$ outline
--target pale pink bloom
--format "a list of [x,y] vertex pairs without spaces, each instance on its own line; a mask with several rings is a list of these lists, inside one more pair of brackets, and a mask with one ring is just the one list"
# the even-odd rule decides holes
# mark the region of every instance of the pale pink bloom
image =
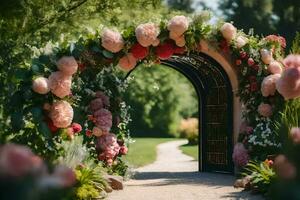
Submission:
[[281,77],[276,83],[276,88],[277,90],[286,100],[291,99],[298,98],[300,95],[300,67],[291,67],[293,68],[288,68],[284,70]]
[[101,98],[97,98],[91,101],[89,106],[92,111],[94,112],[103,108],[103,102]]
[[110,111],[106,109],[101,109],[97,111],[94,114],[94,115],[96,122],[95,121],[96,126],[102,130],[104,132],[109,132],[110,128],[111,130],[112,124],[112,115]]
[[235,164],[236,165],[240,167],[241,167],[245,166],[248,162],[250,158],[249,159],[248,151],[247,151],[242,143],[237,143],[234,148],[234,149],[232,157]]
[[72,169],[65,166],[59,165],[60,166],[56,166],[54,170],[53,177],[58,179],[59,183],[64,187],[69,187],[73,186],[76,182],[76,176],[73,170]]
[[73,109],[69,103],[65,101],[61,100],[62,101],[57,101],[53,103],[49,116],[53,122],[54,126],[58,127],[59,128],[66,128],[70,126],[72,122],[74,113],[73,110]]
[[261,91],[263,96],[266,97],[275,95],[276,89],[276,83],[279,79],[282,76],[279,74],[272,74],[274,75],[270,75],[264,78],[264,79],[261,86]]
[[298,127],[293,127],[292,129],[291,127],[290,134],[292,139],[295,144],[300,144],[300,128]]
[[288,68],[293,68],[300,67],[300,54],[298,55],[295,54],[291,54],[287,56],[283,61],[284,65]]
[[261,116],[266,117],[270,117],[273,113],[272,108],[270,104],[261,103],[258,108],[258,112]]
[[131,70],[135,67],[137,63],[137,59],[130,53],[129,53],[123,57],[119,60],[119,64],[118,64],[122,70],[126,71],[130,71]]
[[49,77],[50,88],[52,93],[58,97],[63,98],[71,93],[72,76],[65,76],[62,72],[58,71],[57,72],[53,72]]
[[107,95],[106,96],[104,92],[100,91],[96,91],[95,94],[95,95],[97,98],[101,98],[102,102],[105,107],[109,107],[110,105],[110,100],[108,96]]
[[177,40],[178,37],[180,37],[188,30],[189,24],[188,18],[184,16],[174,16],[169,22],[167,26],[167,28],[170,32],[170,38],[174,40]]
[[65,75],[68,76],[70,76],[76,73],[78,68],[78,65],[74,57],[72,56],[64,56],[57,61],[57,66],[60,71]]
[[50,91],[49,82],[47,78],[41,77],[39,77],[33,80],[32,88],[34,92],[41,94],[46,94]]
[[245,46],[248,42],[249,41],[248,38],[247,38],[243,36],[238,36],[236,39],[236,45],[238,49],[239,49]]
[[152,45],[157,46],[157,38],[160,32],[158,26],[157,26],[153,23],[144,23],[146,24],[141,24],[136,28],[135,33],[137,40],[142,46],[147,47]]
[[94,127],[92,130],[92,134],[97,137],[101,137],[99,136],[103,135],[103,131],[99,128],[98,127]]
[[281,154],[282,155],[279,155],[275,158],[274,167],[277,175],[281,178],[286,180],[290,180],[295,178],[297,174],[297,170],[295,166],[287,159],[287,157]]
[[105,49],[114,53],[116,53],[122,50],[124,46],[124,41],[121,34],[119,32],[111,30],[106,28],[107,29],[104,29],[101,39],[102,43],[101,43],[102,45]]
[[261,59],[264,63],[265,64],[270,64],[273,60],[273,55],[272,51],[265,49],[261,49],[260,51]]
[[224,24],[220,29],[221,32],[224,38],[229,42],[233,39],[235,38],[237,31],[236,27],[235,27],[230,23],[224,23]]
[[180,47],[184,47],[186,43],[184,36],[183,34],[182,36],[178,37],[175,41],[176,45]]
[[110,133],[108,134],[103,135],[99,137],[98,138],[97,143],[99,150],[100,148],[101,154],[99,155],[99,159],[102,160],[106,161],[107,164],[111,165],[118,154],[119,154],[120,148],[119,144],[117,142],[117,138],[114,134]]
[[268,71],[272,74],[281,74],[283,70],[282,64],[280,62],[276,61],[272,61],[268,67]]

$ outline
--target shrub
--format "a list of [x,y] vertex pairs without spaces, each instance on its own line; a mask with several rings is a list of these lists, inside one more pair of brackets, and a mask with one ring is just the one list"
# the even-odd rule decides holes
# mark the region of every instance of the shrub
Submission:
[[197,118],[189,118],[187,119],[183,119],[181,120],[179,130],[181,139],[182,138],[187,138],[189,142],[190,145],[194,145],[198,144],[199,129],[198,125],[199,123]]

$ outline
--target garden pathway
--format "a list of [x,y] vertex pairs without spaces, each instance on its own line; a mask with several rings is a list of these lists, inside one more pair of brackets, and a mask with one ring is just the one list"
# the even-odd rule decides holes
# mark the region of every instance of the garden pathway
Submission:
[[161,144],[157,146],[158,154],[157,160],[152,164],[139,168],[135,170],[136,174],[132,180],[125,182],[125,189],[120,191],[115,191],[109,195],[108,199],[111,200],[215,200],[219,199],[230,200],[258,200],[262,198],[257,196],[253,196],[246,192],[241,192],[241,189],[236,189],[232,186],[234,182],[235,178],[230,175],[211,173],[201,173],[197,172],[198,168],[198,162],[193,160],[193,158],[183,154],[178,148],[180,145],[188,143],[184,140],[174,141]]

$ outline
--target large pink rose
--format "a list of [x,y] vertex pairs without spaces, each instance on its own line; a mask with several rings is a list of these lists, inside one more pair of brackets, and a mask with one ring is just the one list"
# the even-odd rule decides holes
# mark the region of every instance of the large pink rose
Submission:
[[285,67],[290,68],[295,68],[300,67],[300,55],[292,54],[288,55],[283,61],[283,62],[285,66]]
[[124,41],[120,33],[119,32],[108,29],[104,29],[101,39],[102,43],[101,43],[103,47],[107,50],[112,52],[115,53],[119,52],[124,46]]
[[298,127],[292,127],[290,131],[290,135],[292,139],[295,144],[300,144],[300,128]]
[[130,71],[131,70],[135,67],[137,63],[137,59],[130,53],[128,53],[128,54],[124,56],[119,60],[119,64],[118,64],[122,70],[126,71]]
[[111,130],[112,124],[112,115],[110,111],[106,109],[101,109],[99,110],[94,113],[94,117],[96,121],[95,123],[97,127],[101,129],[101,130],[105,132],[109,132],[110,128]]
[[261,90],[263,96],[266,97],[274,95],[276,91],[276,83],[279,79],[282,76],[279,74],[272,74],[274,75],[270,75],[266,77],[265,77],[262,83]]
[[261,116],[266,117],[270,117],[273,113],[272,108],[270,104],[261,103],[258,108],[258,112]]
[[144,24],[141,24],[136,28],[135,33],[137,40],[143,47],[147,47],[151,45],[156,46],[159,44],[158,36],[160,31],[159,30],[158,26],[157,26],[153,23],[148,23]]
[[61,100],[62,101],[56,101],[51,107],[50,113],[49,116],[53,122],[54,125],[59,128],[66,128],[70,126],[72,122],[74,113],[73,114],[73,109],[69,103],[65,101]]
[[71,93],[72,76],[65,76],[62,72],[58,71],[57,72],[53,72],[49,77],[49,82],[50,88],[52,93],[58,97],[63,98]]
[[46,94],[50,91],[49,82],[47,78],[41,77],[39,77],[33,80],[32,88],[34,92],[35,91],[37,93],[42,94]]
[[300,67],[291,67],[286,69],[285,69],[281,77],[276,83],[276,88],[277,90],[286,100],[291,99],[298,98],[300,95]]
[[280,62],[276,61],[272,61],[268,67],[268,71],[272,74],[281,74],[283,70],[282,64]]
[[230,23],[224,23],[224,25],[222,26],[220,30],[224,38],[229,42],[233,39],[235,38],[237,31],[236,27],[235,27]]
[[184,16],[174,16],[169,22],[167,26],[167,28],[170,32],[170,38],[174,40],[176,40],[181,36],[188,30],[189,24],[188,18]]
[[240,167],[241,167],[245,166],[248,162],[250,158],[249,159],[248,151],[247,151],[242,143],[237,143],[234,148],[234,149],[232,157],[235,164],[236,165]]
[[78,68],[78,65],[74,57],[72,56],[64,56],[57,61],[57,66],[60,71],[65,75],[68,76],[70,76],[76,73]]

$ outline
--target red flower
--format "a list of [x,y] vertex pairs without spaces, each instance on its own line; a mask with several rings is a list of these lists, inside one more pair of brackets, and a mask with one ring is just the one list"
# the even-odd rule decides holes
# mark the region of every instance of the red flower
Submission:
[[257,91],[258,90],[258,86],[257,82],[251,82],[250,85],[250,91],[253,92]]
[[91,137],[92,135],[92,131],[90,130],[86,130],[86,135],[87,137]]
[[74,132],[74,133],[78,133],[82,131],[82,128],[80,124],[76,123],[72,123],[72,125],[71,126]]
[[222,40],[220,44],[221,51],[222,50],[224,53],[228,53],[230,49],[229,46],[228,42],[226,40]]
[[119,153],[122,155],[126,155],[128,151],[128,148],[124,145],[120,147]]
[[260,65],[256,64],[250,67],[254,70],[257,71],[259,70],[259,66]]
[[56,132],[58,129],[58,127],[56,127],[51,119],[47,120],[47,123],[48,127],[52,133]]
[[250,82],[256,82],[256,76],[250,76],[249,79]]
[[145,58],[148,54],[149,52],[148,48],[142,46],[138,43],[134,44],[136,45],[133,45],[131,49],[130,50],[130,51],[135,58],[141,60]]
[[253,58],[249,58],[247,62],[249,66],[253,66],[255,63],[254,59]]
[[86,67],[87,66],[83,63],[78,63],[79,72],[80,71],[84,71]]
[[247,59],[248,57],[247,53],[245,51],[241,51],[240,53],[240,57],[243,59]]
[[239,59],[236,60],[236,65],[238,66],[242,64],[242,61]]
[[174,50],[174,54],[184,54],[186,50],[186,48],[184,47],[180,47],[176,46]]
[[160,59],[164,60],[168,59],[173,55],[175,50],[174,45],[174,44],[170,42],[166,42],[166,43],[160,45],[156,47],[156,54]]

